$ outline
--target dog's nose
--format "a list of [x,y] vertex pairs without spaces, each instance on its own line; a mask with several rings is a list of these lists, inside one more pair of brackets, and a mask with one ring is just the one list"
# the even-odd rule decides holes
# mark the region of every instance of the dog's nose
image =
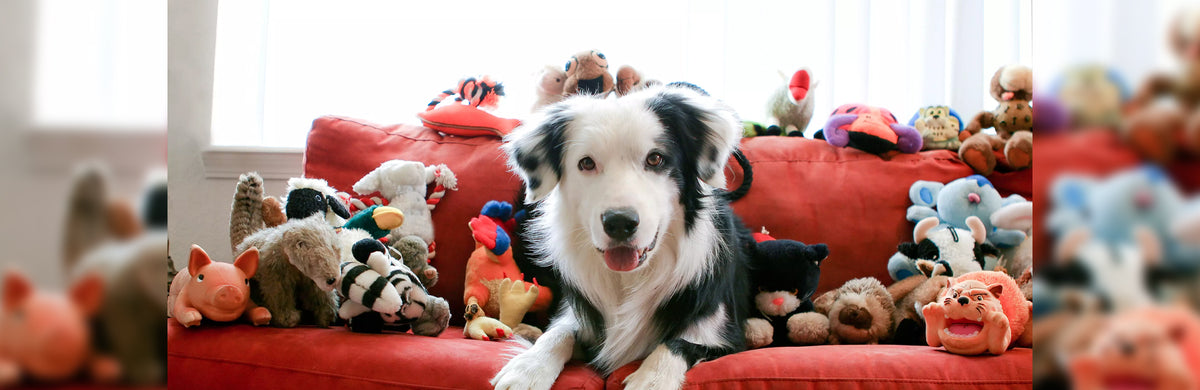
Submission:
[[957,301],[960,305],[967,305],[970,301],[968,297],[963,296],[958,298]]
[[620,241],[628,241],[636,232],[639,222],[638,215],[636,211],[627,208],[606,210],[601,217],[606,234],[615,240]]

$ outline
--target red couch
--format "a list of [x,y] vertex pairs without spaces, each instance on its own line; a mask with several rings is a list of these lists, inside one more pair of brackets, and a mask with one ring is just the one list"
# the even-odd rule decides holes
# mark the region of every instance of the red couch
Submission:
[[[742,148],[753,165],[756,179],[749,195],[733,204],[736,212],[755,230],[765,226],[775,237],[829,244],[831,255],[824,265],[818,294],[855,277],[873,276],[888,284],[886,262],[898,243],[911,239],[913,224],[904,220],[908,188],[914,180],[948,181],[973,173],[950,150],[882,158],[851,149],[834,148],[823,141],[783,137],[761,137],[743,141]],[[460,316],[455,315],[451,328],[437,338],[392,334],[355,334],[344,328],[273,329],[237,324],[186,329],[169,319],[168,353],[169,387],[182,388],[480,388],[503,365],[506,344],[463,339]],[[465,138],[446,136],[422,127],[402,125],[382,126],[347,118],[323,117],[314,121],[303,163],[306,176],[325,178],[335,187],[347,191],[358,178],[390,158],[447,164],[459,177],[459,191],[448,193],[433,213],[439,252],[433,263],[440,271],[440,280],[431,292],[450,301],[452,313],[462,313],[463,266],[473,246],[466,223],[489,200],[513,200],[520,182],[506,169],[497,138]],[[687,374],[688,388],[927,388],[931,387],[1024,388],[1032,386],[1032,350],[1018,348],[1000,356],[964,357],[929,347],[880,345],[772,348],[750,351],[699,364]],[[603,379],[582,364],[571,363],[556,383],[557,388],[621,388],[621,381],[639,365],[634,363]],[[998,172],[989,178],[1003,194],[1033,195],[1032,171]],[[731,162],[730,188],[740,185],[740,172]]]

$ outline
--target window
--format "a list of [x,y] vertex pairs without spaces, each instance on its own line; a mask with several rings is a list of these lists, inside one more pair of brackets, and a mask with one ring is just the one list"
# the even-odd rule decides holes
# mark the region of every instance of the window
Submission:
[[[526,114],[534,99],[535,74],[545,66],[561,66],[574,52],[595,48],[607,54],[613,72],[622,64],[631,64],[652,79],[695,82],[735,107],[744,119],[770,123],[765,106],[769,96],[794,70],[809,66],[818,82],[816,114],[809,130],[814,132],[837,104],[863,102],[887,107],[903,120],[923,104],[951,104],[966,115],[995,105],[986,94],[986,82],[1000,65],[1017,62],[1030,64],[1029,0],[990,1],[983,3],[928,0],[789,1],[677,0],[654,2],[621,0],[600,5],[541,1],[529,10],[487,1],[433,2],[357,1],[343,2],[246,0],[219,2],[211,143],[220,146],[302,147],[312,120],[324,114],[345,115],[381,123],[420,123],[415,116],[439,92],[453,86],[462,77],[486,73],[507,85],[498,114],[515,117]],[[983,50],[984,45],[998,45],[1002,50]]]

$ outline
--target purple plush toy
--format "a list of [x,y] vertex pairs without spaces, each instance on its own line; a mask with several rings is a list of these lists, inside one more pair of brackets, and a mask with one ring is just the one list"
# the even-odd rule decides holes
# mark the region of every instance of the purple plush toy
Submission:
[[887,109],[860,104],[847,104],[839,107],[832,114],[822,131],[818,133],[817,138],[824,138],[832,145],[840,147],[850,147],[874,154],[882,154],[895,150],[905,153],[918,153],[923,145],[922,135],[915,128],[899,123],[893,114]]

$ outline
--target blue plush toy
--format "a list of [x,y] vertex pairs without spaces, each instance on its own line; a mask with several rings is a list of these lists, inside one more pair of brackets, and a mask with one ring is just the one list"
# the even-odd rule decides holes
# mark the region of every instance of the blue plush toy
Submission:
[[915,223],[929,217],[939,217],[942,226],[950,226],[960,229],[970,229],[967,223],[967,218],[973,216],[978,217],[982,222],[987,233],[987,242],[999,248],[1009,248],[1020,244],[1026,237],[1025,233],[1017,230],[999,229],[991,224],[991,214],[1006,205],[1018,202],[1026,202],[1025,198],[1015,194],[1003,199],[999,193],[987,179],[979,175],[972,175],[945,184],[931,181],[916,181],[909,190],[909,195],[914,204],[908,208],[906,219]]
[[1171,228],[1186,215],[1186,202],[1181,192],[1158,166],[1146,165],[1114,174],[1105,179],[1079,176],[1061,176],[1054,184],[1051,191],[1054,209],[1048,219],[1047,226],[1051,232],[1061,236],[1078,227],[1086,227],[1094,238],[1113,245],[1132,243],[1135,239],[1134,230],[1140,226],[1147,227],[1162,240],[1164,266],[1176,269],[1194,269],[1200,256],[1200,249],[1175,239],[1179,235],[1171,233]]

